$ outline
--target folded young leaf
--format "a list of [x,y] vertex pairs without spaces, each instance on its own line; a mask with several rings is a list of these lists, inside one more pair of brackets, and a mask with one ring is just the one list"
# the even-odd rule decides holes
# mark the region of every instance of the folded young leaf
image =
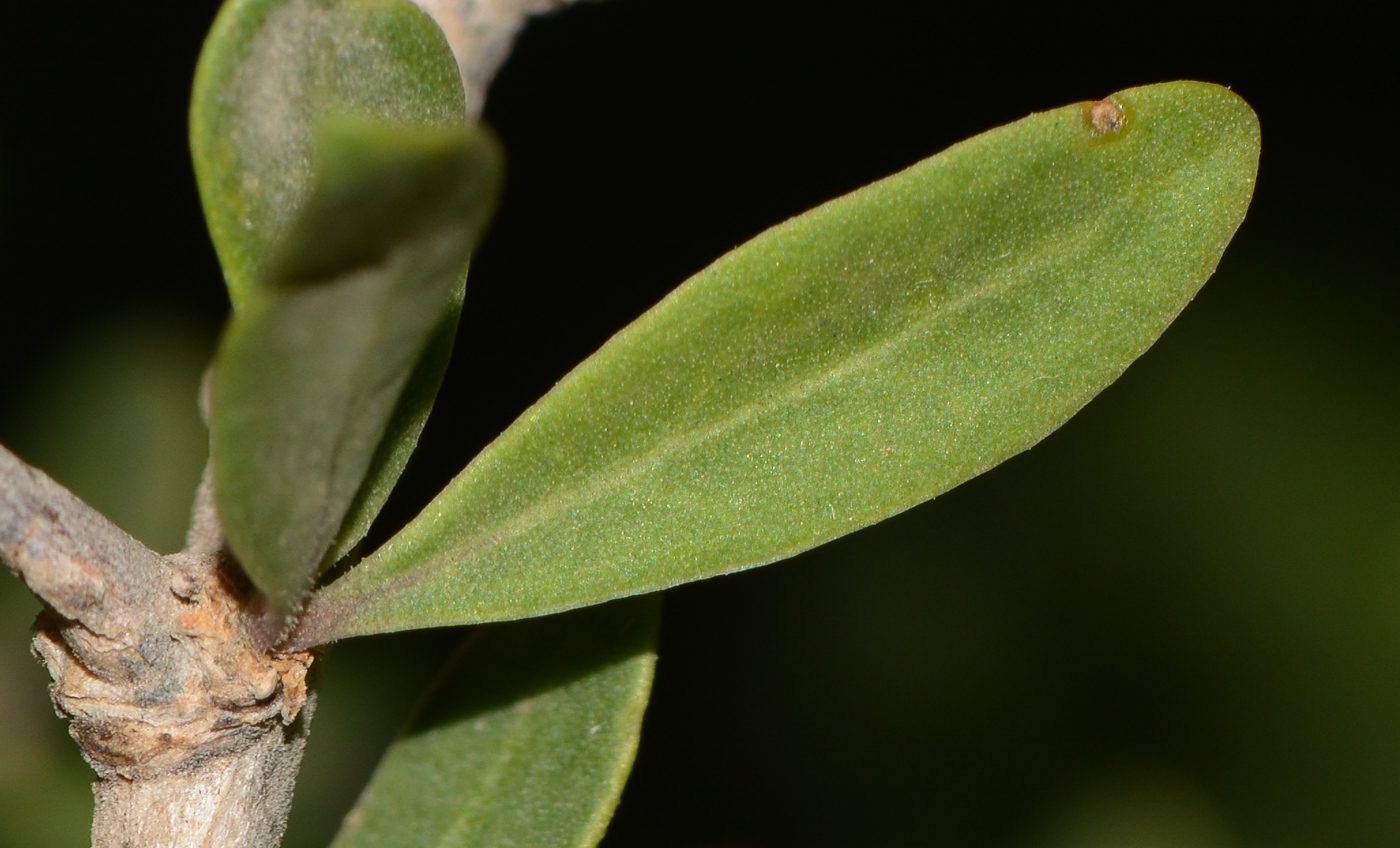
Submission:
[[482,131],[399,129],[342,119],[328,123],[317,156],[317,179],[312,196],[227,327],[215,361],[211,423],[211,446],[218,511],[233,551],[255,584],[282,610],[292,609],[308,587],[363,483],[426,344],[458,311],[465,262],[487,220],[499,186],[500,155],[494,140]]
[[[239,322],[248,324],[244,313],[258,286],[297,277],[327,278],[358,264],[382,261],[430,228],[435,187],[387,177],[335,198],[320,173],[314,137],[328,125],[351,117],[411,132],[461,131],[469,125],[459,74],[443,32],[426,14],[402,0],[228,0],[221,11],[201,54],[191,111],[191,142],[202,200]],[[429,331],[400,334],[398,341],[410,346],[394,354],[417,362],[406,386],[397,377],[377,387],[375,405],[403,389],[387,420],[354,425],[361,440],[381,431],[366,471],[360,455],[339,456],[343,443],[318,446],[322,461],[329,450],[336,463],[334,495],[315,516],[311,537],[276,539],[292,522],[304,520],[322,493],[316,478],[298,513],[273,514],[287,504],[276,494],[266,511],[249,502],[230,530],[234,546],[259,585],[287,606],[305,586],[308,555],[330,562],[349,551],[362,538],[407,463],[433,402],[451,351],[464,285],[464,259]],[[260,540],[252,540],[245,524],[254,514],[275,519]],[[221,511],[254,494],[250,487],[241,494],[221,493]],[[343,172],[366,174],[371,163],[341,162]],[[307,441],[294,444],[269,442],[272,452],[284,456]],[[359,487],[347,512],[341,489]],[[325,527],[340,524],[331,550]],[[335,425],[329,408],[320,413],[323,425]],[[485,149],[491,142],[478,139],[467,143]],[[292,550],[268,553],[285,542]],[[361,153],[372,155],[374,145],[362,145]],[[307,209],[315,194],[319,208]],[[468,243],[477,233],[463,232]]]
[[1040,441],[1112,381],[1160,335],[1213,271],[1251,201],[1259,147],[1258,120],[1245,102],[1222,86],[1180,81],[1124,91],[1107,100],[1037,114],[954,146],[909,170],[843,197],[760,235],[691,279],[575,370],[472,462],[422,514],[373,556],[313,597],[294,642],[313,644],[352,634],[537,615],[772,562],[856,530],[929,499]]
[[403,0],[228,0],[222,7],[203,48],[196,74],[190,114],[191,149],[205,214],[235,309],[239,309],[275,249],[282,243],[312,191],[314,135],[328,117],[353,115],[404,128],[460,129],[469,125],[456,63],[442,31],[425,13]]
[[527,622],[492,625],[475,632],[402,737],[392,745],[333,844],[333,848],[497,848],[501,846],[592,847],[599,841],[615,808],[635,754],[654,667],[660,597],[649,596]]
[[326,555],[322,558],[321,569],[328,568],[350,553],[363,539],[394,489],[414,450],[431,412],[451,358],[465,294],[465,274],[453,292],[448,308],[431,334],[386,426],[384,434],[371,460],[364,481],[347,511],[342,525]]

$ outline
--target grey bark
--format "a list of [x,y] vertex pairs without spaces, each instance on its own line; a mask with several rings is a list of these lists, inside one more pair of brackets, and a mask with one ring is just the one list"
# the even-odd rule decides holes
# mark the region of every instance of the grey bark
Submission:
[[263,650],[249,632],[257,604],[223,549],[207,496],[201,498],[188,552],[162,557],[150,551],[69,492],[0,446],[0,556],[48,607],[37,622],[33,648],[50,672],[54,704],[98,776],[92,838],[94,848],[272,848],[280,843],[314,702],[306,683],[313,654]]

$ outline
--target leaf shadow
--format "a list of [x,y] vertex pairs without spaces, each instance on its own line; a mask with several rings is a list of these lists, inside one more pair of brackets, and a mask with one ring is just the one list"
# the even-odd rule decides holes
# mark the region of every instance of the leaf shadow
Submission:
[[474,629],[455,652],[401,734],[406,738],[467,720],[574,683],[655,649],[660,620],[661,594],[655,593],[537,618],[485,625]]

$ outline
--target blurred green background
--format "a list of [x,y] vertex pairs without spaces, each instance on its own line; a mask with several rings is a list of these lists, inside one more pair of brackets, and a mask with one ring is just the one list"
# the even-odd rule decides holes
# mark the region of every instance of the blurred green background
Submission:
[[[1260,112],[1265,145],[1256,204],[1216,276],[1157,346],[1083,413],[1037,448],[932,503],[792,561],[668,592],[656,689],[638,762],[605,848],[767,848],[881,845],[1019,848],[1273,848],[1400,845],[1400,347],[1393,156],[1371,112],[1394,95],[1385,27],[1365,7],[1330,6],[1327,15],[1272,18],[1230,6],[1138,10],[1141,21],[1084,7],[946,9],[901,3],[608,1],[536,25],[501,75],[487,112],[512,157],[507,200],[474,270],[458,352],[421,452],[375,535],[382,540],[566,369],[708,260],[768,225],[1001,122],[1128,85],[1189,76],[1234,85]],[[182,125],[191,68],[215,3],[148,4],[70,11],[23,3],[0,29],[0,440],[160,550],[177,549],[204,454],[194,394],[226,306],[190,179]],[[331,651],[287,845],[324,846],[377,758],[461,632],[447,630],[350,641]],[[26,652],[35,603],[9,574],[0,575],[0,848],[86,845],[92,777],[47,702],[44,673]]]

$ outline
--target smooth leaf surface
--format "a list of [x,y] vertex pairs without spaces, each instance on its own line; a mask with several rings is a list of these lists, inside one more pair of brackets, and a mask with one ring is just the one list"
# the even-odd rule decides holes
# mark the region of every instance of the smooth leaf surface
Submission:
[[[427,343],[456,323],[465,264],[492,207],[499,183],[500,156],[494,140],[478,130],[404,130],[342,119],[330,122],[323,133],[315,191],[225,332],[215,363],[211,439],[219,513],[232,547],[245,571],[281,610],[292,609],[310,583],[342,525],[364,482]],[[365,509],[356,509],[351,529],[367,524]],[[403,446],[405,439],[389,439],[390,447]]]
[[1251,200],[1259,147],[1258,121],[1244,100],[1218,85],[1180,81],[1115,94],[1121,127],[1096,127],[1093,104],[1082,103],[1035,115],[963,142],[929,160],[769,230],[702,271],[577,368],[469,465],[421,515],[379,551],[313,598],[294,641],[305,645],[361,633],[536,615],[772,562],[863,527],[929,499],[1037,443],[1109,384],[1158,337],[1212,273]]
[[497,848],[501,846],[549,846],[553,848],[587,848],[598,843],[614,810],[634,758],[654,668],[660,597],[648,596],[530,621],[488,626],[470,636],[462,652],[401,737],[390,748],[332,846],[339,848]]

